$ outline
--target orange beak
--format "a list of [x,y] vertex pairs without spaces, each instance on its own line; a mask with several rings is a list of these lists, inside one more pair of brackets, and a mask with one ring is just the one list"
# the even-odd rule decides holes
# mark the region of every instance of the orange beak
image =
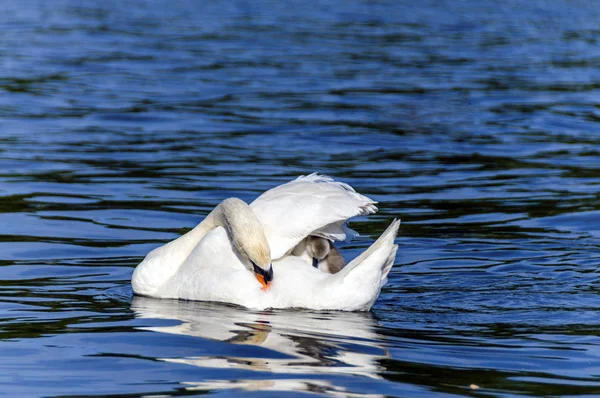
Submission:
[[268,271],[266,271],[255,264],[253,262],[254,270],[254,274],[259,283],[262,285],[262,289],[263,291],[267,291],[273,278],[273,271],[272,266],[270,266]]
[[256,279],[257,279],[262,286],[262,288],[260,288],[264,291],[267,291],[270,285],[270,282],[266,282],[264,276],[259,274],[255,274]]

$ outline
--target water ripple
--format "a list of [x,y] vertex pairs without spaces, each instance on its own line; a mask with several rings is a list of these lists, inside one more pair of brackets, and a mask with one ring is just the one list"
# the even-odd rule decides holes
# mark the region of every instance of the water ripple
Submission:
[[[9,396],[184,395],[219,392],[260,396],[290,392],[338,396],[592,396],[600,391],[598,271],[600,239],[600,172],[598,36],[600,9],[593,2],[423,1],[413,5],[394,2],[210,2],[135,0],[126,7],[114,2],[83,4],[69,0],[50,5],[36,0],[26,6],[16,1],[6,1],[0,19],[0,216],[0,382]],[[250,201],[266,189],[315,170],[332,175],[379,201],[380,213],[351,223],[362,236],[339,247],[348,259],[365,249],[395,216],[403,219],[396,264],[372,314],[269,311],[257,312],[216,304],[148,300],[132,296],[129,280],[133,268],[149,250],[191,229],[221,200],[232,195]]]

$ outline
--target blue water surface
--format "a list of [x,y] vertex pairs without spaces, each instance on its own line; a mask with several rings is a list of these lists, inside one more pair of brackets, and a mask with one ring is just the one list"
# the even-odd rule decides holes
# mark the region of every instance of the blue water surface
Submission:
[[[580,0],[348,1],[75,1],[2,1],[0,20],[0,395],[15,397],[154,397],[199,395],[273,397],[291,395],[439,397],[452,396],[600,396],[600,3]],[[131,295],[130,273],[147,252],[191,229],[221,200],[232,195],[250,201],[266,189],[313,171],[329,174],[378,201],[380,213],[351,223],[362,236],[339,247],[348,260],[367,248],[395,216],[402,219],[397,258],[388,283],[371,312],[251,311],[219,304],[155,300]]]

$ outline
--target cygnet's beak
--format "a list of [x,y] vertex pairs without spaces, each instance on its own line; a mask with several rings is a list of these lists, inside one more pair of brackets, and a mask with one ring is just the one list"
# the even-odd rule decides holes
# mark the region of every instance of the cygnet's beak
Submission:
[[312,265],[314,268],[318,268],[319,266],[319,260],[315,257],[313,257],[312,261]]
[[256,279],[257,279],[262,286],[262,290],[267,291],[273,278],[273,270],[271,264],[269,267],[268,271],[266,271],[262,268],[258,266],[255,264],[253,264],[254,271]]

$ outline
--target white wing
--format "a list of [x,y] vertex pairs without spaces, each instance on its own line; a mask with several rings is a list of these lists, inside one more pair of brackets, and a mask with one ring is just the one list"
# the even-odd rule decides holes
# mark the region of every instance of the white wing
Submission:
[[271,189],[259,196],[250,206],[264,226],[266,237],[270,246],[272,259],[277,259],[282,257],[297,245],[302,239],[311,234],[318,235],[333,240],[343,240],[354,232],[345,226],[346,221],[355,216],[371,214],[377,212],[376,202],[367,197],[357,193],[347,184],[335,181],[330,177],[314,173],[307,176],[301,176],[290,182]]

